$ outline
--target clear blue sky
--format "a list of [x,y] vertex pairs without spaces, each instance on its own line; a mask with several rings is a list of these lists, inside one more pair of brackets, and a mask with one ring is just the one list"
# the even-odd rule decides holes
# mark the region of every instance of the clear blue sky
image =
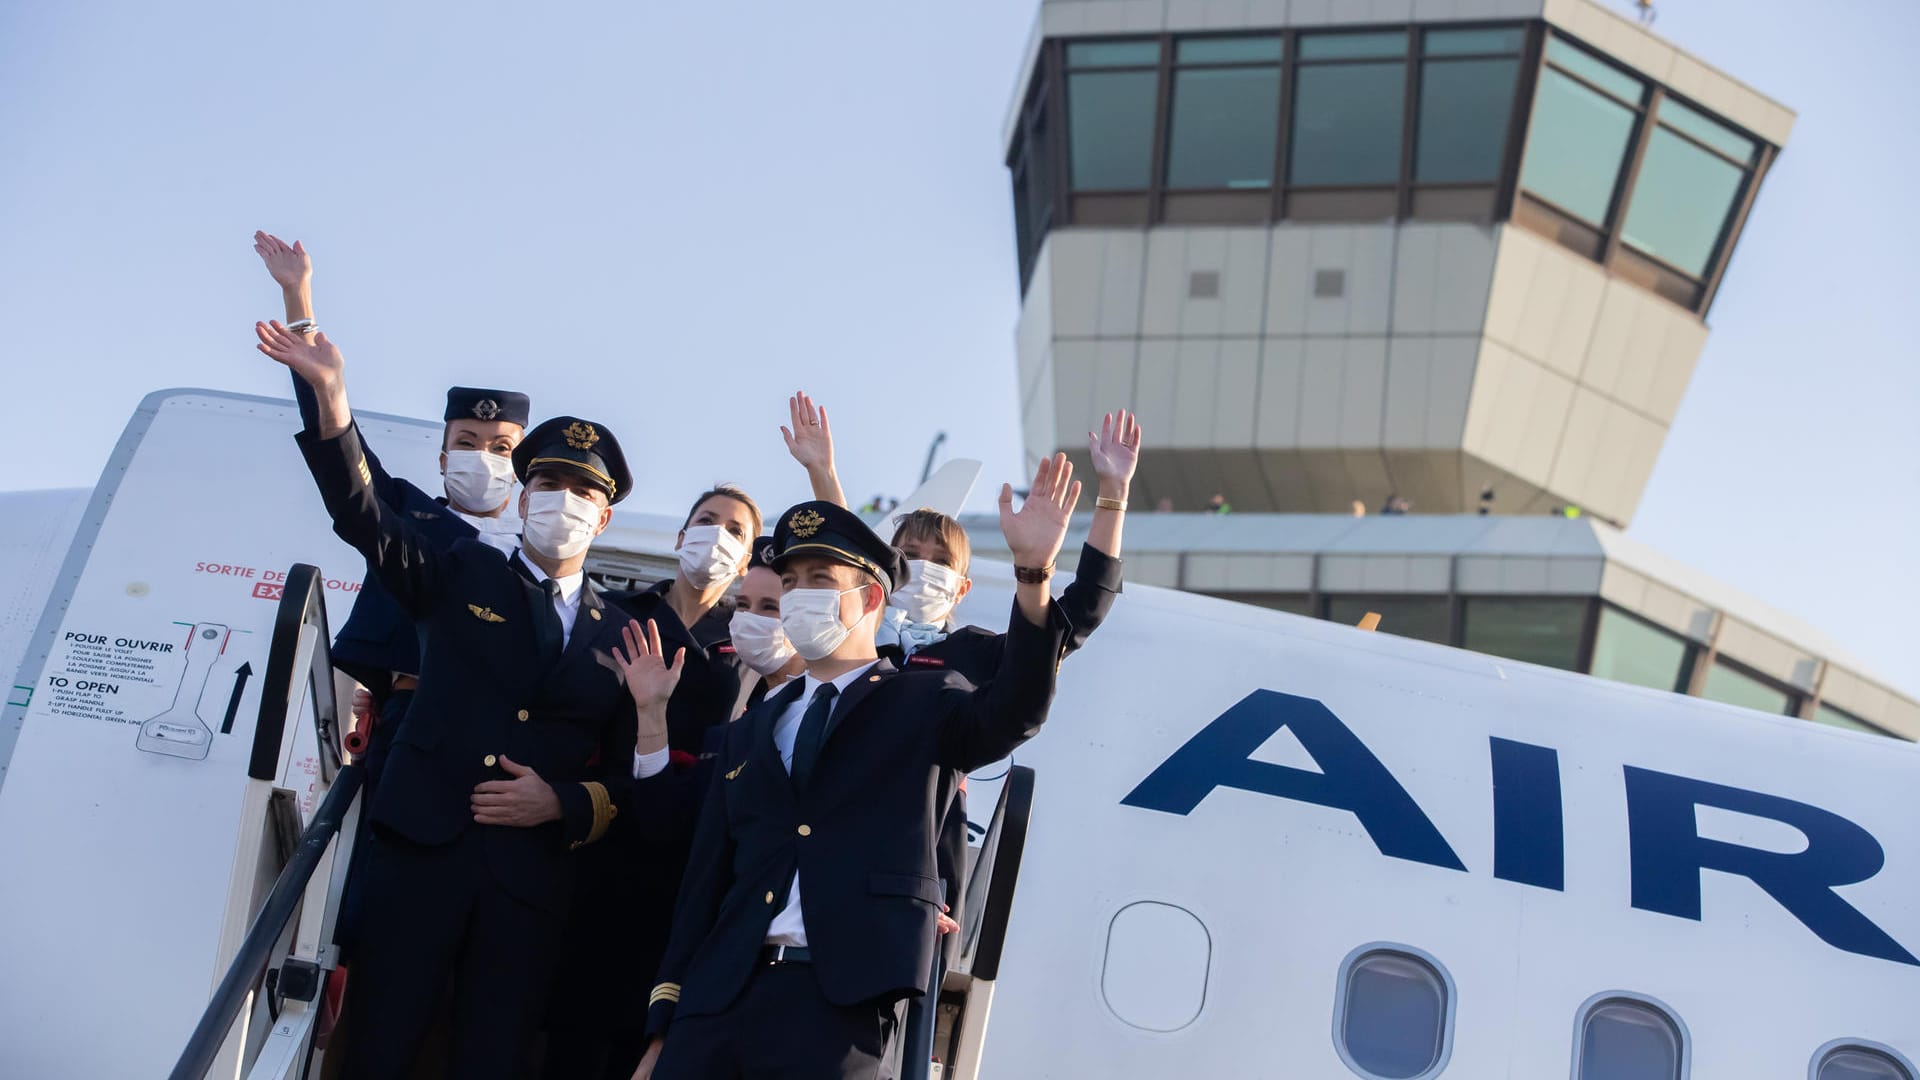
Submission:
[[[431,416],[450,381],[534,389],[536,413],[574,412],[608,421],[639,460],[637,505],[673,508],[709,480],[738,479],[774,505],[803,493],[777,435],[785,391],[805,386],[833,409],[851,493],[910,488],[933,430],[949,432],[948,452],[985,459],[984,489],[1020,467],[1012,337],[1018,301],[999,128],[1035,5],[1029,0],[960,4],[169,4],[30,1],[0,5],[0,368],[10,420],[0,428],[0,459],[21,464],[0,487],[90,486],[134,404],[149,390],[185,384],[284,395],[283,372],[250,349],[249,322],[277,312],[278,297],[249,248],[255,227],[304,240],[315,254],[318,314],[346,352],[356,405]],[[1918,285],[1911,189],[1920,160],[1903,126],[1920,108],[1908,45],[1920,35],[1920,10],[1908,1],[1661,0],[1660,33],[1799,111],[1799,123],[1761,198],[1712,316],[1713,332],[1631,534],[1823,628],[1909,690],[1919,687],[1920,373],[1911,327]]]

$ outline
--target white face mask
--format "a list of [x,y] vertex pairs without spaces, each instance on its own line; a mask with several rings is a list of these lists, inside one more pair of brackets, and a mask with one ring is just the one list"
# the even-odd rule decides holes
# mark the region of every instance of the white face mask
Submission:
[[447,450],[443,475],[446,494],[456,510],[481,515],[497,510],[504,505],[511,493],[515,480],[512,460],[507,456],[480,451],[466,450]]
[[719,582],[731,580],[736,575],[747,553],[746,542],[717,524],[686,527],[678,556],[680,570],[694,587],[704,589]]
[[841,598],[849,592],[859,592],[863,587],[845,590],[809,588],[789,590],[781,597],[781,623],[783,631],[794,650],[805,659],[812,661],[826,657],[839,647],[854,629],[840,621]]
[[541,491],[528,493],[524,535],[525,543],[536,552],[553,559],[567,560],[586,551],[595,535],[601,516],[601,509],[594,501],[567,491]]
[[737,653],[753,671],[761,675],[770,675],[782,669],[796,653],[783,631],[781,619],[742,610],[734,614],[730,623],[731,641]]
[[948,567],[925,560],[909,560],[910,580],[890,596],[890,605],[903,610],[909,623],[939,624],[944,622],[958,601],[959,592],[965,580],[958,572]]

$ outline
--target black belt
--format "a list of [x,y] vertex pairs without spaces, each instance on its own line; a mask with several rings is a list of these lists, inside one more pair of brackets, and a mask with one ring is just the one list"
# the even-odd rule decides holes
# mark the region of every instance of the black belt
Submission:
[[769,945],[762,948],[759,955],[760,962],[765,965],[773,965],[811,962],[809,949],[801,946],[779,945]]

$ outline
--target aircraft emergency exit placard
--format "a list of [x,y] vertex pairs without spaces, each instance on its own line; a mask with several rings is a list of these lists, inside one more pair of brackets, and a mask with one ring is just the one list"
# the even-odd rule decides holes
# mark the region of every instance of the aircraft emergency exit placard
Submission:
[[[292,438],[300,424],[292,404],[189,390],[150,396],[126,432],[98,487],[52,601],[17,681],[30,692],[19,738],[0,787],[0,951],[8,968],[0,993],[0,1076],[157,1076],[174,1061],[226,960],[218,953],[229,894],[252,886],[232,881],[260,691],[284,576],[295,561],[316,564],[325,576],[331,625],[344,621],[364,574],[364,561],[335,537]],[[384,461],[432,486],[436,473],[437,426],[367,418],[362,428]],[[303,817],[313,809],[318,760],[311,725],[306,724],[281,760],[277,784],[297,793]]]

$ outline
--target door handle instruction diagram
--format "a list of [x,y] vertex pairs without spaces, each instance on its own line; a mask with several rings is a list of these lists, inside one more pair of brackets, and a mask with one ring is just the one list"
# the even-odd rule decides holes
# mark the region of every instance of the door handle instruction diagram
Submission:
[[206,760],[212,747],[214,725],[200,716],[197,710],[216,661],[224,651],[231,634],[229,626],[215,623],[198,623],[193,626],[186,648],[186,662],[172,705],[164,712],[145,721],[140,726],[135,746],[142,751],[194,760]]

